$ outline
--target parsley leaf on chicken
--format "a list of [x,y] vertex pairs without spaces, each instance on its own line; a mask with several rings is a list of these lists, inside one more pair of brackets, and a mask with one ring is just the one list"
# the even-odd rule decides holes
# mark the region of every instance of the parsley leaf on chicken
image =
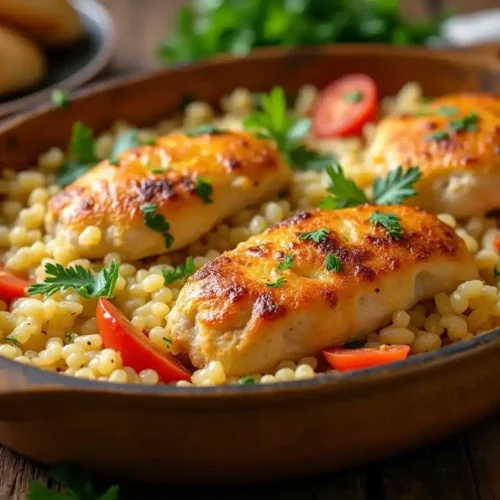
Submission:
[[382,226],[390,237],[395,240],[400,240],[403,230],[402,226],[400,224],[401,218],[394,214],[379,212],[375,211],[368,220],[371,224]]
[[373,184],[373,193],[371,201],[366,195],[364,191],[358,187],[354,181],[347,178],[340,164],[336,162],[330,167],[326,168],[326,172],[330,178],[330,185],[328,190],[331,194],[321,201],[319,206],[324,209],[333,210],[341,208],[353,207],[370,202],[377,205],[385,205],[400,204],[407,199],[417,195],[415,184],[421,179],[421,173],[418,167],[411,167],[404,171],[401,165],[392,170],[383,178],[376,178]]
[[151,229],[162,234],[164,238],[165,242],[165,247],[170,248],[174,242],[174,238],[170,232],[170,225],[163,215],[156,213],[157,207],[156,203],[144,203],[141,208],[142,208],[144,221],[145,225]]
[[90,271],[79,265],[64,267],[60,264],[56,263],[49,263],[45,264],[45,272],[47,276],[43,282],[30,285],[27,290],[29,295],[42,294],[48,297],[59,291],[63,291],[69,288],[74,288],[77,293],[85,298],[98,297],[111,298],[119,276],[119,265],[117,261],[112,261],[109,268],[102,268],[95,277]]
[[421,173],[418,167],[410,167],[405,171],[399,166],[392,170],[383,178],[376,178],[373,185],[373,203],[379,205],[400,204],[406,199],[416,196],[417,192],[414,186],[421,179]]

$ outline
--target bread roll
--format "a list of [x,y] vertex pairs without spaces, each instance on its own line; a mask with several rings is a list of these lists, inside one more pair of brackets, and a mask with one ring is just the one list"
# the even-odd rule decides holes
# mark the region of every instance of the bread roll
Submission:
[[44,76],[46,65],[45,59],[43,54],[39,48],[33,41],[14,30],[5,26],[0,25],[0,95],[6,93],[20,90],[35,84]]
[[76,41],[83,33],[79,15],[66,0],[0,0],[0,23],[8,24],[17,28],[27,35],[48,46],[60,46]]

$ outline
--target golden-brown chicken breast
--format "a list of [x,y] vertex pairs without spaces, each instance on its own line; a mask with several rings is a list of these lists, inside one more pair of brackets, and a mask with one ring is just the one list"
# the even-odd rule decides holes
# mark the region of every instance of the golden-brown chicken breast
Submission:
[[[160,138],[154,146],[143,146],[123,153],[117,166],[105,161],[74,182],[50,201],[46,221],[47,228],[51,233],[65,232],[70,241],[79,248],[81,256],[99,258],[110,252],[118,252],[126,259],[137,259],[178,249],[189,244],[211,229],[215,224],[246,206],[278,192],[289,181],[291,173],[272,143],[243,132],[225,132],[189,137],[179,132]],[[101,237],[90,245],[84,244],[78,237],[87,226],[98,226]]]
[[[366,205],[360,207],[335,211],[316,210],[299,214],[270,228],[210,262],[189,278],[168,318],[167,328],[171,336],[173,353],[187,352],[194,366],[201,367],[213,360],[220,360],[229,376],[269,370],[281,361],[317,354],[321,349],[363,337],[388,323],[394,311],[410,308],[420,300],[431,298],[439,292],[450,292],[463,281],[477,277],[476,267],[463,242],[450,227],[442,223],[434,216],[413,207],[393,206],[377,207]],[[399,216],[402,233],[390,235],[384,227],[368,220],[377,212]]]
[[498,195],[500,188],[500,100],[492,96],[476,94],[457,94],[437,99],[430,108],[435,112],[428,115],[405,115],[390,117],[380,122],[367,153],[367,167],[373,170],[375,176],[384,176],[391,170],[399,165],[404,167],[419,166],[423,177],[416,187],[419,194],[409,202],[435,213],[449,213],[459,218],[482,214],[490,210],[500,208],[500,199]]

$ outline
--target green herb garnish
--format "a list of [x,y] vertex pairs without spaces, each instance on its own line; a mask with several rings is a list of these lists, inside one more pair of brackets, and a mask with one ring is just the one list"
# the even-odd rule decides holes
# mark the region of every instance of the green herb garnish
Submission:
[[341,166],[337,161],[331,166],[326,168],[326,172],[330,178],[330,185],[328,190],[333,196],[329,197],[330,201],[323,201],[320,208],[344,208],[357,206],[368,202],[368,199],[363,191],[358,187],[354,181],[346,178]]
[[468,115],[461,119],[456,120],[452,120],[449,125],[452,130],[456,132],[465,132],[463,131],[477,132],[478,128],[478,115],[475,111],[468,114]]
[[442,116],[446,117],[450,117],[455,115],[458,114],[458,110],[455,106],[447,105],[443,105],[445,106],[441,106],[438,110],[438,113]]
[[498,277],[500,277],[500,268],[499,270],[496,264],[493,269],[493,274],[495,278]]
[[427,136],[426,139],[427,142],[433,141],[440,142],[444,141],[448,141],[451,137],[450,133],[446,131],[437,131]]
[[143,213],[143,218],[145,225],[154,231],[162,234],[164,238],[165,242],[165,247],[170,248],[174,242],[174,238],[170,232],[170,225],[163,215],[156,213],[157,207],[156,203],[144,203],[141,208]]
[[192,275],[196,270],[193,257],[190,256],[186,258],[185,264],[179,265],[173,270],[162,269],[162,273],[166,284],[167,285],[176,281],[177,280],[186,278]]
[[401,218],[394,214],[374,211],[368,220],[371,224],[382,226],[390,237],[395,240],[399,240],[403,232],[403,229],[400,224]]
[[293,256],[290,254],[286,254],[281,262],[276,266],[276,270],[282,272],[288,270],[292,268],[294,264]]
[[266,282],[265,285],[270,288],[277,288],[281,287],[285,282],[286,284],[286,279],[282,277],[280,277],[274,282]]
[[75,122],[72,127],[69,149],[71,159],[63,164],[58,173],[58,184],[64,187],[72,183],[81,176],[94,167],[99,160],[96,155],[95,150],[95,143],[92,129],[88,128],[81,122]]
[[360,102],[363,98],[364,96],[364,92],[359,90],[355,90],[357,91],[353,91],[349,92],[342,97],[343,100],[347,102],[355,104],[356,103]]
[[18,347],[22,346],[21,345],[21,343],[16,339],[10,336],[7,336],[0,340],[3,342],[10,343],[15,346]]
[[72,337],[72,333],[74,332],[69,331],[65,333],[64,342],[67,346],[67,344],[71,344],[73,342]]
[[325,268],[329,271],[333,271],[338,272],[342,271],[343,267],[342,261],[341,260],[338,256],[331,253],[328,253],[325,259]]
[[211,181],[202,177],[197,177],[194,189],[195,189],[196,194],[200,197],[204,204],[208,204],[213,203],[211,196],[213,191],[213,187]]
[[69,97],[69,92],[65,90],[61,89],[54,89],[51,94],[51,101],[54,106],[58,108],[65,108],[69,107],[70,102]]
[[226,131],[219,129],[213,124],[204,124],[189,130],[185,131],[185,135],[189,137],[194,137],[206,134],[213,135],[220,135],[226,133]]
[[411,167],[404,171],[400,165],[397,168],[393,169],[383,178],[376,178],[373,185],[373,203],[379,205],[401,204],[403,201],[416,195],[417,192],[414,186],[421,179],[421,173],[418,167]]
[[162,337],[162,341],[163,340],[165,341],[167,345],[167,349],[170,349],[170,347],[173,343],[172,339],[166,337]]
[[308,134],[311,128],[311,120],[307,118],[303,119],[295,119],[287,114],[287,108],[286,95],[281,87],[274,87],[270,93],[261,95],[261,110],[250,114],[243,122],[245,129],[255,133],[258,137],[274,141],[279,150],[292,167],[299,170],[322,170],[334,161],[333,155],[310,150],[301,143],[302,139]]
[[316,243],[320,243],[324,242],[327,238],[329,231],[329,229],[325,228],[321,228],[319,229],[314,231],[308,232],[304,232],[299,235],[299,239],[302,240],[310,240]]
[[255,381],[254,377],[250,376],[244,376],[246,377],[241,377],[238,382],[238,384],[243,385],[254,384],[255,382]]
[[112,261],[109,268],[103,268],[94,277],[90,271],[79,265],[64,267],[60,264],[56,263],[49,263],[45,264],[45,272],[47,276],[43,282],[30,285],[27,290],[30,295],[42,294],[49,297],[59,291],[63,291],[69,288],[74,288],[77,293],[86,298],[96,298],[98,297],[111,298],[113,294],[115,286],[119,276],[119,265],[117,261]]
[[141,140],[140,143],[142,145],[155,146],[157,143],[157,138],[153,137],[143,140]]
[[322,45],[332,43],[366,43],[373,42],[399,45],[424,44],[428,38],[438,34],[443,15],[434,16],[427,21],[413,20],[402,13],[401,3],[396,0],[358,0],[354,3],[346,1],[304,0],[297,1],[283,0],[254,0],[250,1],[234,0],[223,0],[211,1],[205,0],[181,7],[167,37],[159,47],[159,57],[167,64],[197,61],[222,53],[244,55],[259,47],[279,46],[290,47]]
[[151,173],[156,174],[161,174],[165,173],[168,169],[153,169],[152,168]]
[[401,166],[391,170],[384,178],[376,178],[373,184],[373,193],[372,200],[369,200],[364,191],[359,188],[354,181],[346,178],[341,165],[335,162],[333,166],[327,168],[326,171],[331,181],[328,191],[332,194],[327,197],[319,204],[320,208],[331,210],[342,208],[359,206],[359,205],[370,202],[374,204],[381,205],[400,204],[405,200],[416,195],[417,192],[414,186],[421,179],[421,173],[418,167],[411,167],[404,171]]
[[63,493],[57,493],[38,482],[32,481],[27,496],[27,500],[118,500],[119,486],[117,485],[112,486],[100,495],[96,490],[91,481],[89,473],[84,469],[79,468],[64,464],[60,464],[51,467],[49,470],[49,475],[64,486],[66,491]]
[[110,154],[110,159],[115,162],[121,154],[130,149],[138,147],[142,144],[141,143],[138,137],[138,129],[131,129],[126,131],[119,134],[116,138],[112,147]]

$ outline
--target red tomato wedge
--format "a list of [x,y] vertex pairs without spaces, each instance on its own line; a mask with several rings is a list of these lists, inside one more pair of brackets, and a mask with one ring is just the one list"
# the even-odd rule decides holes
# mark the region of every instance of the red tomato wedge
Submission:
[[343,348],[335,348],[323,351],[324,356],[329,364],[335,369],[339,371],[348,371],[361,369],[386,364],[405,359],[408,355],[410,350],[410,346],[404,345],[396,345],[392,346],[386,346],[380,349],[372,348],[347,349]]
[[16,299],[26,296],[25,288],[31,284],[31,282],[17,277],[0,267],[0,299],[8,303],[12,302]]
[[500,237],[496,237],[498,238],[495,238],[494,243],[495,248],[500,252]]
[[138,372],[145,369],[154,369],[158,374],[161,381],[168,382],[182,380],[190,380],[190,372],[171,354],[162,351],[150,341],[146,335],[132,324],[121,311],[106,299],[100,298],[97,308],[96,315],[99,331],[105,346],[120,352],[122,357],[124,366],[129,366]]
[[374,118],[377,111],[378,102],[377,87],[373,79],[365,74],[350,74],[330,83],[321,93],[318,98],[313,115],[313,131],[317,138],[324,138],[360,135],[365,124]]

